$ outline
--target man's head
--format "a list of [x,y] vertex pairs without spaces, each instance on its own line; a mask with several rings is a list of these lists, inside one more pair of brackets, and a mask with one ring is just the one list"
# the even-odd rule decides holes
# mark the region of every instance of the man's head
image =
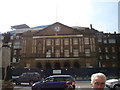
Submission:
[[97,90],[97,89],[102,90],[106,87],[105,86],[106,76],[102,73],[96,73],[92,75],[91,78],[91,82],[92,88],[96,89]]

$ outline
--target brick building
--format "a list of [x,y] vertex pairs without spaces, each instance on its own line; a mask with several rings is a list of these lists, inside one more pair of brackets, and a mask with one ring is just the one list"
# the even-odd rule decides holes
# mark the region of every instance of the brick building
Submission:
[[97,44],[98,48],[97,47],[98,51],[97,49],[98,53],[97,51],[98,55],[98,59],[100,67],[119,67],[120,61],[120,34],[115,34],[117,33],[112,34],[108,33],[103,33],[96,35],[98,36],[98,40]]

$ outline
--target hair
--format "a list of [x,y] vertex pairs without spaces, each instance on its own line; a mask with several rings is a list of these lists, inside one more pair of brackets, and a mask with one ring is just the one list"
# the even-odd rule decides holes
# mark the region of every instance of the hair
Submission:
[[106,82],[106,76],[102,73],[94,73],[96,74],[92,74],[91,79],[91,84],[92,84],[95,77],[100,77],[104,79]]

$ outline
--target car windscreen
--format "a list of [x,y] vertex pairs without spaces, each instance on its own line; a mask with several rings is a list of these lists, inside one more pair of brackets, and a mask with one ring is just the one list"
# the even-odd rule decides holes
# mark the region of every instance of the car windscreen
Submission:
[[74,80],[70,77],[54,77],[53,80],[53,82],[59,82],[68,81],[72,81]]
[[30,77],[41,76],[39,74],[31,73],[24,73],[20,76],[25,77]]

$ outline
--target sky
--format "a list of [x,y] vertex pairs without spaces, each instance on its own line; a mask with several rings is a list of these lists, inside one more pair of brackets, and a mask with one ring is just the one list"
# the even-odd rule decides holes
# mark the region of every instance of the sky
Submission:
[[120,0],[0,0],[0,32],[3,33],[9,31],[11,31],[11,26],[17,25],[24,24],[28,25],[30,27],[34,27],[44,25],[48,25],[52,24],[56,22],[59,22],[65,25],[69,26],[73,26],[90,27],[90,24],[92,24],[92,27],[100,31],[114,33],[114,32],[118,32],[118,1]]

